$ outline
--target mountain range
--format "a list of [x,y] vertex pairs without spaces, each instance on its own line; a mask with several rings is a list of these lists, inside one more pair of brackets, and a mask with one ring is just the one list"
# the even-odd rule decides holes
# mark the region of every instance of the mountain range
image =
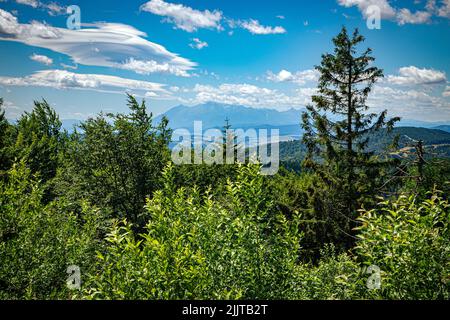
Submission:
[[266,126],[278,126],[295,125],[300,122],[301,111],[292,108],[286,111],[279,111],[272,109],[260,109],[252,108],[240,105],[229,105],[210,102],[210,103],[201,104],[194,106],[186,106],[182,105],[174,107],[163,114],[155,118],[156,123],[160,121],[163,115],[169,119],[169,126],[174,129],[181,128],[192,128],[194,121],[202,121],[204,129],[215,128],[219,128],[224,126],[227,119],[232,127],[237,128]]
[[[161,121],[162,116],[166,116],[169,120],[169,126],[173,129],[183,128],[192,129],[194,121],[202,121],[204,130],[211,128],[222,128],[225,124],[227,118],[232,128],[237,128],[246,129],[250,128],[259,129],[280,129],[280,136],[289,137],[293,139],[297,139],[303,134],[300,125],[302,112],[306,109],[296,109],[292,108],[285,111],[278,111],[273,109],[253,108],[240,105],[232,105],[210,102],[193,106],[187,106],[181,105],[173,108],[155,118],[156,124]],[[403,119],[396,125],[403,127],[416,127],[442,130],[450,133],[450,122],[429,122],[417,120]]]
[[[164,115],[169,119],[169,127],[173,129],[184,128],[192,130],[194,121],[202,121],[202,125],[204,130],[212,128],[223,128],[227,119],[232,128],[236,128],[247,129],[251,128],[258,129],[280,129],[280,136],[292,139],[298,139],[302,134],[300,125],[301,119],[301,114],[305,109],[296,109],[292,108],[285,111],[278,111],[274,109],[254,108],[238,105],[232,105],[210,102],[192,106],[180,105],[172,108],[163,114],[159,115],[154,118],[154,122],[159,123]],[[438,129],[443,131],[450,132],[450,122],[429,122],[417,120],[403,119],[396,125],[403,127],[417,127],[433,129]],[[62,121],[64,129],[72,131],[74,125],[78,125],[81,120],[66,119]]]

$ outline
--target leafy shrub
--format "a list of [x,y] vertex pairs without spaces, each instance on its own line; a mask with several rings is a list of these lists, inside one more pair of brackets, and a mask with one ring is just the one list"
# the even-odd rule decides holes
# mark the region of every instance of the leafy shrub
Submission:
[[33,299],[70,298],[71,294],[66,287],[67,271],[68,265],[78,265],[82,271],[86,270],[95,254],[94,248],[98,246],[97,237],[99,215],[97,211],[90,209],[87,205],[83,205],[83,211],[80,216],[66,212],[64,206],[60,203],[53,202],[46,205],[42,202],[44,187],[35,181],[23,162],[9,170],[6,181],[0,181],[0,299]]
[[368,211],[364,211],[359,219],[362,224],[359,228],[359,239],[356,251],[362,261],[366,265],[377,265],[382,271],[381,289],[379,293],[380,297],[390,299],[448,299],[450,295],[450,228],[449,223],[450,213],[448,201],[441,198],[436,191],[430,198],[418,204],[414,197],[400,196],[397,200],[381,202],[378,208]]
[[366,296],[367,288],[365,285],[366,277],[363,272],[364,271],[360,266],[354,257],[350,256],[346,253],[337,254],[334,245],[328,244],[321,249],[321,257],[316,266],[309,264],[299,265],[298,274],[299,278],[298,283],[299,296],[303,299],[320,300],[331,300],[358,299]]
[[238,170],[238,178],[236,183],[229,182],[221,201],[217,201],[208,193],[201,195],[195,190],[188,193],[182,188],[175,191],[173,179],[173,169],[169,164],[164,173],[164,189],[156,192],[153,199],[148,200],[146,209],[150,217],[145,234],[135,235],[128,223],[116,226],[107,238],[109,245],[106,251],[98,254],[97,271],[86,286],[85,293],[87,298],[100,299],[225,299],[251,298],[258,299],[283,298],[292,298],[294,293],[296,263],[299,246],[298,228],[295,216],[290,222],[284,215],[272,213],[273,204],[267,197],[263,185],[263,177],[259,175],[259,166],[241,166]]

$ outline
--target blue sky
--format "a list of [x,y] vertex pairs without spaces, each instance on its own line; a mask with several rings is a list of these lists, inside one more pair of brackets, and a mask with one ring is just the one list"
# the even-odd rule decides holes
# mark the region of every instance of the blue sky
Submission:
[[[358,27],[367,40],[363,46],[373,48],[377,66],[384,69],[385,77],[375,88],[368,103],[373,110],[389,109],[391,115],[399,115],[404,118],[428,121],[450,121],[450,86],[448,78],[450,71],[450,0],[348,0],[298,1],[214,0],[88,1],[0,0],[0,97],[4,97],[7,116],[13,119],[32,107],[33,100],[44,98],[52,104],[63,119],[84,119],[101,111],[126,112],[124,92],[129,92],[146,99],[149,109],[157,115],[178,104],[193,105],[209,101],[283,110],[291,108],[301,109],[315,92],[317,76],[313,66],[320,63],[321,54],[332,50],[331,38],[337,34],[343,25],[351,29]],[[81,29],[69,29],[66,22],[70,17],[66,8],[72,4],[80,7]],[[380,15],[380,29],[368,29],[367,19],[372,17],[374,7]]]

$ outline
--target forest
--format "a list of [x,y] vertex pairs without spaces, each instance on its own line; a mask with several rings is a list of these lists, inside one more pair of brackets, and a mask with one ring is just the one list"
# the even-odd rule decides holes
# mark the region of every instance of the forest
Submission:
[[[0,300],[43,299],[118,299],[122,300],[237,299],[327,300],[364,299],[450,299],[450,160],[426,155],[419,139],[408,157],[394,156],[400,147],[395,131],[398,118],[385,112],[371,113],[366,102],[374,84],[383,77],[383,71],[377,67],[371,49],[364,49],[364,38],[357,30],[350,32],[344,28],[333,40],[334,52],[322,54],[317,94],[304,112],[298,114],[299,126],[304,132],[300,145],[275,175],[265,176],[260,174],[260,165],[256,163],[175,165],[171,159],[172,130],[168,118],[155,125],[150,105],[131,95],[127,96],[128,113],[101,113],[80,123],[71,133],[63,129],[58,114],[46,100],[36,100],[32,111],[23,113],[17,121],[7,120],[4,110],[0,113]],[[383,152],[371,142],[378,134],[388,141]]]

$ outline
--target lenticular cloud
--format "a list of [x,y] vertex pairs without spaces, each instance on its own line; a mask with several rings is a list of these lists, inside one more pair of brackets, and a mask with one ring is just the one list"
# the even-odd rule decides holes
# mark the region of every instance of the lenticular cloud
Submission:
[[[29,45],[44,48],[70,56],[75,63],[86,65],[112,67],[134,71],[138,73],[144,72],[149,73],[155,72],[172,74],[178,76],[189,76],[188,72],[194,68],[196,64],[169,51],[161,45],[148,41],[145,33],[128,25],[116,23],[103,23],[85,24],[83,29],[75,30],[55,27],[35,21],[27,24],[19,23],[16,17],[0,8],[0,39],[20,42]],[[129,61],[139,61],[141,66],[148,66],[143,70],[130,68]]]

